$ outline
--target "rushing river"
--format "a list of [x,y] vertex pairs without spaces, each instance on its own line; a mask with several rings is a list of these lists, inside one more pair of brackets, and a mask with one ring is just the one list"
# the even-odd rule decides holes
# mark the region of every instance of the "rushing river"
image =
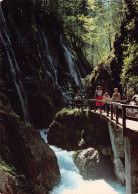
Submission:
[[[51,193],[52,194],[125,194],[125,187],[122,186],[117,183],[113,182],[108,182],[108,183],[104,180],[87,181],[82,179],[82,176],[80,175],[78,170],[73,162],[72,156],[74,152],[73,151],[69,152],[61,149],[54,146],[49,146],[52,148],[55,153],[57,157],[61,175],[61,180],[59,186],[55,187]],[[40,131],[41,135],[44,139],[46,142],[46,136],[44,133],[44,131]]]

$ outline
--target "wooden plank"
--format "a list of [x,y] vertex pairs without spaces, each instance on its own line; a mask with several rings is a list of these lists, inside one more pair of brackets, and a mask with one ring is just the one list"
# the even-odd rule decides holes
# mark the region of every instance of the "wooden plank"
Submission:
[[130,117],[126,116],[126,119],[134,121],[138,121],[138,118],[134,117]]
[[134,106],[130,105],[125,105],[126,108],[138,109],[138,106],[132,105]]

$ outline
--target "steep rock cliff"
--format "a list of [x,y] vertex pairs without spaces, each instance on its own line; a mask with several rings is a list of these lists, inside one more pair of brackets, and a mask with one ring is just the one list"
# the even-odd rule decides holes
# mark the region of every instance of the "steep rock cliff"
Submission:
[[[17,193],[19,192],[18,188],[28,190],[30,187],[30,192],[36,193],[48,193],[48,191],[52,189],[54,185],[58,184],[60,179],[60,175],[59,168],[57,163],[57,159],[54,152],[53,152],[40,136],[39,132],[34,129],[33,127],[20,121],[18,116],[14,113],[6,98],[3,94],[0,94],[0,174],[6,178],[1,179],[0,184],[0,191],[5,194],[5,192],[8,193],[8,191],[13,190],[11,193]],[[20,187],[20,185],[24,185],[24,188]],[[39,188],[38,192],[35,191]],[[6,184],[7,186],[1,186]],[[5,187],[9,188],[9,190],[5,188]]]
[[31,0],[24,0],[20,1],[16,0],[11,1],[9,0],[4,0],[1,4],[0,14],[1,18],[1,43],[1,68],[0,68],[2,77],[1,88],[8,98],[16,113],[24,120],[29,121],[39,128],[47,127],[56,111],[62,106],[63,106],[64,100],[68,98],[71,92],[76,92],[77,89],[82,90],[83,88],[81,81],[81,77],[84,75],[79,64],[72,54],[68,46],[62,29],[62,25],[57,20],[55,16],[46,13],[45,8],[38,4],[33,4]]

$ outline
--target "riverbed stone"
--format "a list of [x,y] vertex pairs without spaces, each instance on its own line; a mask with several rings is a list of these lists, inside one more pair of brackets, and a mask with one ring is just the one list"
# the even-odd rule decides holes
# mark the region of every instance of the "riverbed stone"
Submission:
[[74,162],[77,167],[78,168],[80,173],[83,177],[85,179],[91,180],[96,179],[100,179],[104,178],[109,179],[114,178],[114,176],[113,167],[111,162],[110,157],[109,155],[104,155],[99,151],[96,149],[90,147],[86,149],[77,151],[73,156]]

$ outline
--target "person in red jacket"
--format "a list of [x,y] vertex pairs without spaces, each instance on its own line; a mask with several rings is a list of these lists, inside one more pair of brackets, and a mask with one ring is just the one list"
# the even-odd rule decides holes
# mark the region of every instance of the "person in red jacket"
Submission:
[[[95,96],[96,100],[103,100],[103,92],[101,86],[98,86],[96,91],[95,92]],[[96,106],[100,106],[100,102],[96,102]],[[104,105],[102,102],[102,107]]]

